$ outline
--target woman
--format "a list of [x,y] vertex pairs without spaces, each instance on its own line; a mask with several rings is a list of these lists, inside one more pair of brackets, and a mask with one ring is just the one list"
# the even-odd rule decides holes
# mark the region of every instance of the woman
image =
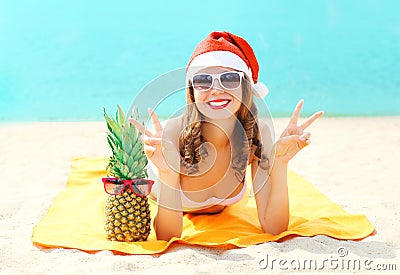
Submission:
[[156,168],[159,182],[158,209],[154,222],[154,227],[158,239],[168,240],[173,237],[180,237],[182,230],[182,213],[187,212],[201,214],[219,213],[228,205],[238,202],[244,195],[246,188],[246,169],[250,165],[253,187],[260,224],[264,232],[278,234],[287,229],[289,217],[289,207],[287,181],[288,161],[310,142],[310,133],[303,131],[324,113],[318,111],[299,126],[297,122],[303,103],[302,99],[297,105],[287,127],[278,140],[274,143],[268,124],[258,118],[253,96],[264,97],[268,91],[265,85],[258,82],[258,63],[251,47],[243,38],[227,32],[211,32],[196,48],[187,66],[187,104],[185,112],[181,117],[173,118],[163,127],[154,112],[148,109],[156,131],[150,132],[136,120],[130,119],[131,123],[143,133],[144,149],[149,160]]

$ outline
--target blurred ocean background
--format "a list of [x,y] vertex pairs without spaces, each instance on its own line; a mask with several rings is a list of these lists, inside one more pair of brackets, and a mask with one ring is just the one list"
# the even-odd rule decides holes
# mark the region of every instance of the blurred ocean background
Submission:
[[[23,121],[74,121],[103,120],[103,107],[113,114],[118,103],[127,110],[137,93],[147,84],[162,74],[175,69],[185,67],[197,43],[213,30],[226,30],[244,37],[252,46],[260,64],[259,80],[269,85],[270,93],[265,99],[273,117],[289,116],[298,100],[305,98],[303,116],[324,109],[326,116],[377,116],[400,115],[400,1],[378,0],[344,0],[218,1],[103,1],[99,0],[74,1],[28,0],[22,1],[0,0],[0,122]],[[158,110],[159,116],[169,116],[171,102],[164,108],[161,103]]]

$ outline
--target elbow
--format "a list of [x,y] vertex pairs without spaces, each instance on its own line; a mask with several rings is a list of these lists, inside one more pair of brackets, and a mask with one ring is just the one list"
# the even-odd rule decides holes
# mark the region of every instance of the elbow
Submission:
[[178,219],[174,222],[169,219],[166,221],[162,219],[160,220],[158,216],[159,215],[157,215],[154,220],[153,226],[155,231],[157,240],[163,240],[168,241],[173,238],[180,238],[183,230],[182,218]]
[[283,232],[287,231],[288,228],[286,227],[275,227],[273,228],[263,228],[264,233],[268,233],[274,235],[278,235],[282,233]]
[[288,222],[284,222],[284,223],[277,224],[273,224],[265,225],[267,224],[262,224],[262,228],[264,232],[264,233],[268,233],[274,235],[278,235],[288,230]]
[[181,237],[182,231],[182,226],[173,227],[161,226],[158,224],[157,226],[157,217],[156,217],[153,224],[156,235],[156,239],[159,240],[163,240],[168,241],[174,237],[179,238]]
[[157,232],[156,230],[156,236],[157,240],[163,240],[168,241],[175,237],[176,238],[180,238],[182,233],[182,230],[173,230],[175,231],[171,231],[165,232],[167,231]]
[[289,224],[289,212],[287,211],[288,212],[275,213],[272,215],[259,216],[260,223],[262,228],[265,233],[268,233],[274,235],[278,235],[288,230]]

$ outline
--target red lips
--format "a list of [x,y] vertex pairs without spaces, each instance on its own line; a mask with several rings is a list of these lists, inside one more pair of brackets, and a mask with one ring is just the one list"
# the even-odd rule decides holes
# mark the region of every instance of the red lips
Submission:
[[222,109],[227,107],[231,101],[230,99],[215,99],[217,100],[212,100],[206,103],[211,107],[211,108],[215,110]]

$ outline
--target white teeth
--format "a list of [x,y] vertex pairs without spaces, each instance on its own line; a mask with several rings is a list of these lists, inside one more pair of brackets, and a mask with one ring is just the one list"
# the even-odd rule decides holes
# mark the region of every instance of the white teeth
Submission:
[[209,105],[217,107],[220,106],[227,104],[229,101],[227,100],[225,101],[213,102],[209,102]]

